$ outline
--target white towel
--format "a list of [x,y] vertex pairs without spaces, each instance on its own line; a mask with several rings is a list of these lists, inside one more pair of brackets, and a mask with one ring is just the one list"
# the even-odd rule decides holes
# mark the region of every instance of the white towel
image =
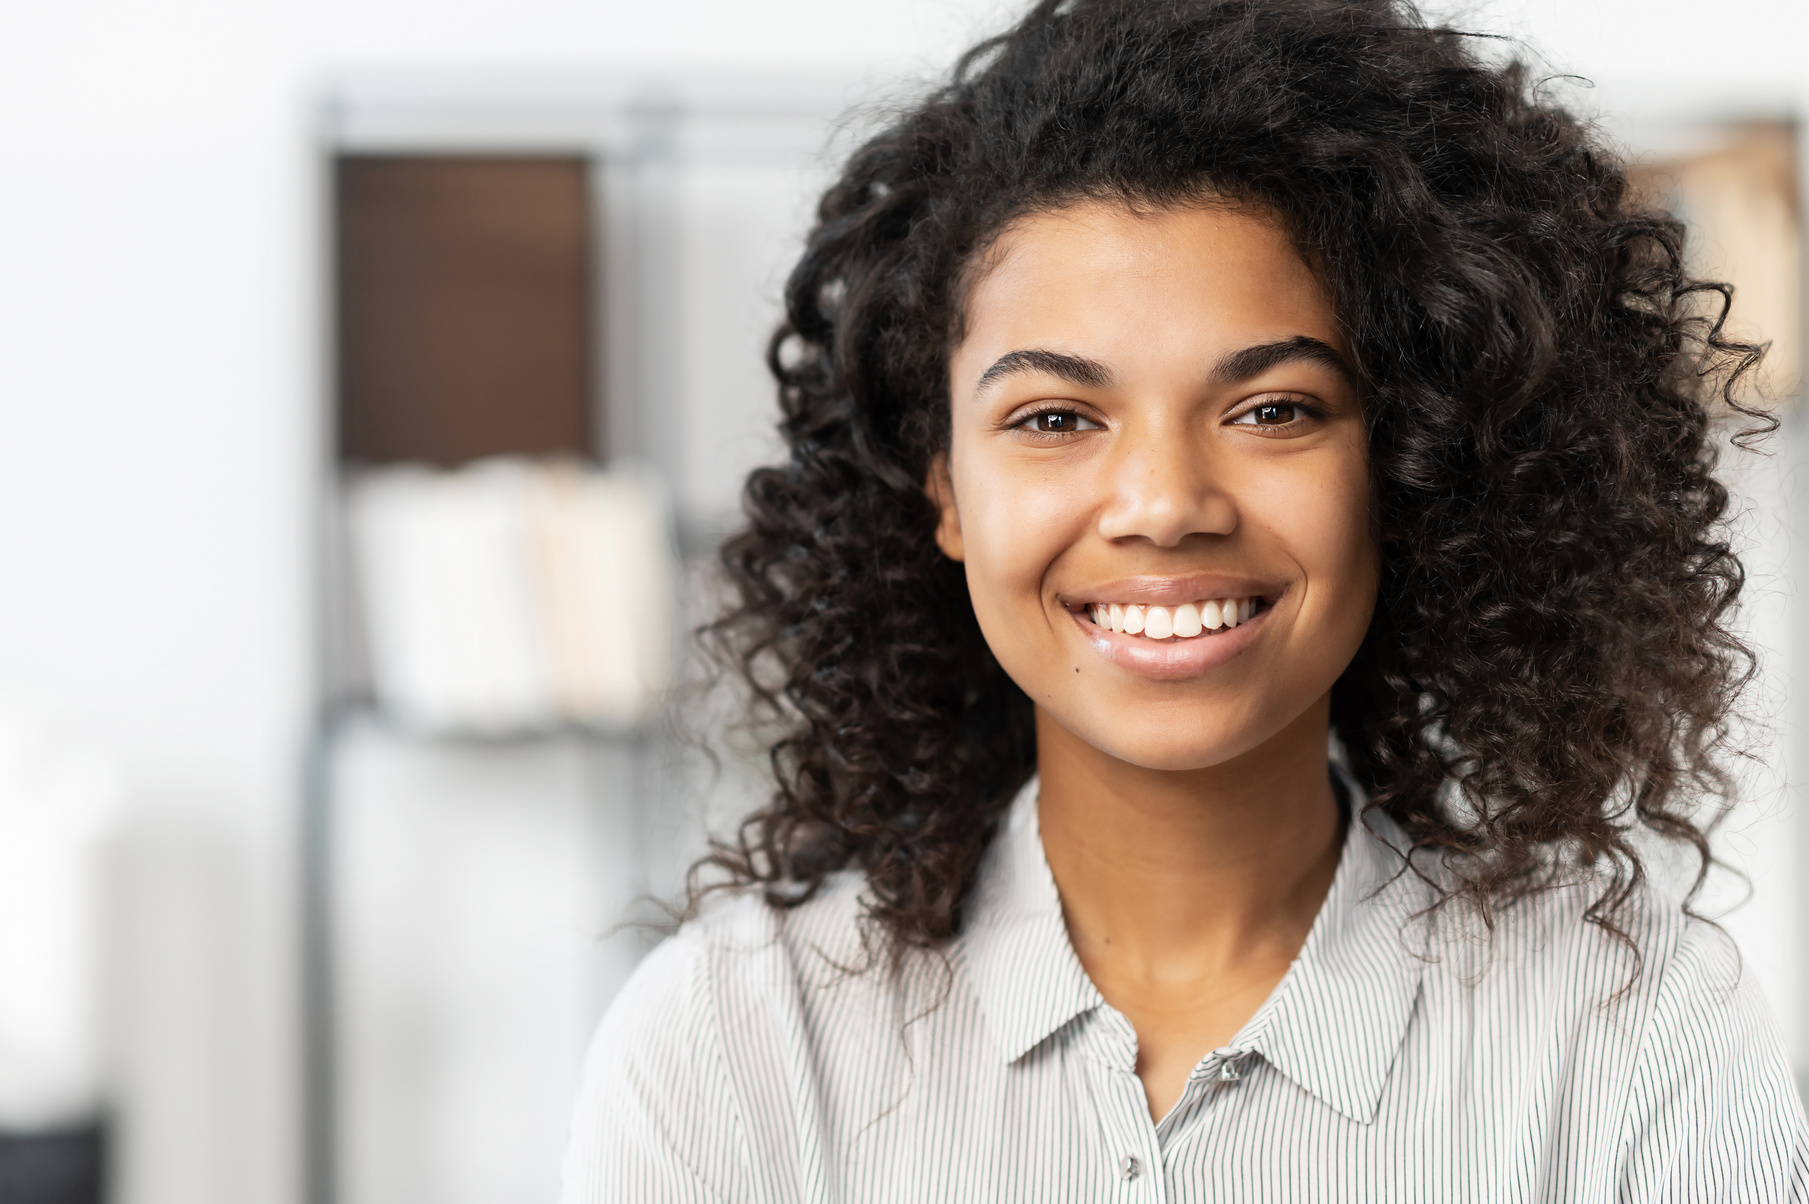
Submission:
[[95,752],[57,733],[23,707],[0,701],[0,1130],[29,1131],[92,1121],[102,1105],[102,1066],[99,1018],[100,907],[104,844],[119,820],[122,785],[110,764]]
[[352,481],[349,510],[359,595],[378,705],[407,725],[434,732],[504,735],[566,724],[625,726],[643,719],[669,681],[671,656],[672,552],[668,507],[653,475],[630,467],[606,472],[573,460],[539,461],[499,457],[449,472],[405,465],[366,471]]

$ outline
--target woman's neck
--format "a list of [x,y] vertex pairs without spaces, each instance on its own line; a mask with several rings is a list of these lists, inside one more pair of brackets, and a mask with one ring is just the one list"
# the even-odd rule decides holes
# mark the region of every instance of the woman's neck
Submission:
[[1038,711],[1041,833],[1076,953],[1106,999],[1131,1019],[1145,1048],[1140,1063],[1166,1050],[1169,1077],[1233,1035],[1284,974],[1304,941],[1336,871],[1343,820],[1328,774],[1326,747],[1330,700],[1324,700],[1265,745],[1227,765],[1182,772],[1148,770],[1123,762],[1087,744]]

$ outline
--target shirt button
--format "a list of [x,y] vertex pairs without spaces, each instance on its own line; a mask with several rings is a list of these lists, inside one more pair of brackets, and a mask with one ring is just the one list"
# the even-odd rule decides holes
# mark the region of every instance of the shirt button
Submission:
[[1125,1155],[1120,1162],[1119,1171],[1121,1178],[1125,1180],[1132,1180],[1140,1174],[1141,1168],[1141,1162],[1139,1158],[1133,1155]]

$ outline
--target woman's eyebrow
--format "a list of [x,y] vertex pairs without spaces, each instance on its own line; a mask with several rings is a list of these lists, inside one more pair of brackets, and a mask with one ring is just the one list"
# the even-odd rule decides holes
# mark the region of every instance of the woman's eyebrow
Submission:
[[1289,338],[1244,348],[1223,357],[1214,367],[1211,374],[1212,383],[1221,385],[1240,383],[1254,378],[1284,363],[1301,361],[1318,364],[1336,371],[1354,388],[1357,384],[1356,375],[1350,364],[1335,348],[1323,341],[1309,336],[1299,335]]
[[[1233,384],[1252,379],[1284,363],[1299,361],[1319,364],[1335,371],[1355,388],[1356,374],[1342,355],[1328,343],[1310,336],[1300,335],[1240,349],[1225,356],[1212,368],[1211,379],[1214,384]],[[982,393],[1000,380],[1015,374],[1036,373],[1049,375],[1084,387],[1104,388],[1113,382],[1112,372],[1102,363],[1080,356],[1034,348],[1013,350],[999,357],[978,378],[974,391]]]
[[1011,351],[999,357],[980,376],[975,386],[976,393],[981,393],[998,381],[1013,374],[1034,373],[1047,374],[1077,385],[1096,388],[1108,386],[1113,380],[1110,370],[1099,362],[1083,357],[1040,349],[1022,349]]

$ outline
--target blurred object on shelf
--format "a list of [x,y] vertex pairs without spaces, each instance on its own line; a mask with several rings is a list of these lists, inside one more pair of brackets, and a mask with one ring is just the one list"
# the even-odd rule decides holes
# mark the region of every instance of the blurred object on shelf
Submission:
[[[1733,284],[1736,292],[1728,327],[1736,336],[1772,344],[1760,371],[1743,392],[1742,401],[1788,405],[1801,387],[1803,326],[1802,229],[1798,183],[1797,134],[1794,124],[1776,121],[1711,126],[1671,153],[1638,162],[1629,173],[1637,189],[1668,204],[1692,229],[1686,249],[1693,273]],[[1705,303],[1719,306],[1719,299],[1710,295]]]
[[101,1120],[106,1103],[100,1014],[103,888],[108,841],[117,833],[123,789],[109,762],[17,704],[0,703],[0,1200],[8,1204],[98,1204],[103,1169]]
[[118,828],[121,790],[118,778],[103,759],[15,705],[0,704],[0,1130],[13,1132],[56,1129],[92,1121],[102,1107],[98,1003],[100,885],[105,842]]
[[504,736],[568,725],[619,728],[635,724],[653,705],[670,678],[674,565],[668,504],[653,474],[633,468],[600,470],[573,459],[535,460],[498,456],[450,472],[410,464],[363,470],[350,477],[348,511],[355,591],[370,661],[372,690],[380,709],[410,727],[433,733]]

